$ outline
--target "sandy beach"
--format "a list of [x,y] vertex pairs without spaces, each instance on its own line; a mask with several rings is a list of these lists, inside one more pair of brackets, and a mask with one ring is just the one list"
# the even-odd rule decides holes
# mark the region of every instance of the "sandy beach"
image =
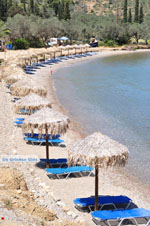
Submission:
[[[85,224],[87,226],[95,225],[90,214],[88,213],[79,212],[74,206],[73,200],[78,197],[87,197],[94,194],[94,177],[83,177],[64,179],[49,179],[45,171],[45,170],[33,164],[28,166],[25,166],[21,164],[15,164],[15,167],[11,162],[10,167],[14,167],[20,170],[23,174],[30,190],[34,190],[35,191],[34,195],[41,205],[45,205],[44,200],[50,201],[49,207],[55,211],[56,211],[59,219],[68,219],[75,222],[79,225]],[[1,130],[0,143],[0,151],[1,155],[4,154],[33,155],[39,158],[45,158],[45,146],[32,145],[26,144],[23,138],[22,129],[13,125],[14,118],[21,116],[14,113],[14,103],[12,102],[13,96],[10,95],[5,83],[2,81],[0,84],[0,95],[1,93],[0,104],[1,108],[0,115],[0,126]],[[139,207],[150,209],[150,190],[138,180],[129,175],[122,169],[108,170],[106,171],[100,171],[99,190],[99,194],[104,195],[125,195],[132,199],[135,204]],[[99,57],[105,57],[118,54],[125,54],[133,52],[124,50],[112,51],[107,50],[103,51],[102,50],[96,55],[80,59],[63,61],[50,67],[49,65],[37,70],[34,75],[29,75],[48,90],[47,97],[52,103],[52,108],[69,116],[67,110],[58,102],[53,81],[53,76],[55,76],[55,72],[63,67],[67,67],[73,64],[77,64],[82,61],[87,61]],[[72,143],[88,135],[78,123],[71,120],[69,130],[61,137],[65,142],[65,146],[50,146],[50,158],[67,158],[67,151]],[[49,188],[44,197],[37,197],[36,189],[38,191],[42,183]],[[0,58],[8,58],[6,56],[0,55]],[[58,200],[62,202],[62,206],[58,204]],[[5,166],[4,162],[1,166]],[[140,51],[147,51],[145,50],[137,50]],[[10,51],[8,56],[11,56]],[[28,170],[28,176],[26,173]],[[29,177],[32,176],[29,181]],[[70,211],[70,215],[67,213]]]

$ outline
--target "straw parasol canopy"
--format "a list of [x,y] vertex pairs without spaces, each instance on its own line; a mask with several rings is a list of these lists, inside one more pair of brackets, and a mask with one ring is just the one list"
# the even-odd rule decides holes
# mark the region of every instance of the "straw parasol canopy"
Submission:
[[61,51],[61,57],[63,55],[63,51],[66,51],[67,48],[64,46],[60,46],[58,47]]
[[88,44],[83,45],[85,46],[86,51],[87,53],[90,47],[90,45]]
[[73,46],[74,50],[75,48],[75,54],[78,52],[76,50],[78,49],[79,51],[80,47],[80,46],[76,44],[74,45]]
[[3,67],[2,65],[1,71],[2,75],[2,79],[3,77],[4,79],[12,74],[20,74],[21,73],[22,74],[23,73],[23,69],[19,67],[16,63],[12,63],[8,62],[10,63],[7,62]]
[[74,47],[70,45],[67,45],[66,48],[68,51],[68,56],[69,54],[69,50],[72,50]]
[[47,92],[45,88],[39,85],[36,81],[29,77],[25,78],[13,84],[10,88],[12,92],[13,95],[18,96],[24,96],[30,94],[28,93],[33,93],[37,94],[41,96],[46,96],[47,94]]
[[74,144],[70,149],[68,153],[68,163],[72,163],[77,164],[82,162],[82,164],[86,164],[90,166],[94,166],[95,168],[95,210],[99,209],[98,208],[98,174],[99,168],[105,168],[119,166],[123,166],[126,164],[128,157],[129,152],[127,148],[121,144],[104,135],[99,132],[97,132]]
[[42,109],[33,114],[25,119],[22,127],[24,132],[29,132],[34,133],[37,128],[39,130],[37,131],[41,134],[45,133],[45,124],[47,124],[48,133],[52,135],[65,133],[68,128],[69,122],[69,118],[61,113],[49,108],[42,108]]
[[23,72],[21,73],[13,73],[9,76],[5,78],[5,81],[6,83],[11,85],[12,84],[20,80],[25,78],[26,74]]
[[36,94],[32,94],[32,93],[22,98],[16,102],[15,107],[15,111],[16,113],[20,111],[22,109],[28,110],[30,113],[34,111],[35,110],[39,110],[44,107],[51,107],[51,104],[47,99],[40,96]]
[[61,113],[49,108],[44,108],[42,109],[28,117],[24,120],[22,128],[24,133],[27,132],[29,132],[34,133],[37,128],[39,130],[37,131],[41,134],[46,134],[46,167],[49,167],[49,150],[48,135],[63,134],[67,131],[69,124],[70,121],[69,118]]

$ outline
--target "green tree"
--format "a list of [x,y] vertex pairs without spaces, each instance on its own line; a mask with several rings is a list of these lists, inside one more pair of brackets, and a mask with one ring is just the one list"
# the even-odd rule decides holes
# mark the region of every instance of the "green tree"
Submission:
[[69,2],[67,2],[65,3],[64,14],[64,19],[66,20],[71,19],[70,13]]
[[10,30],[6,24],[2,21],[0,21],[0,37],[5,37],[5,36],[10,34]]
[[8,10],[12,5],[12,0],[9,0],[8,3]]
[[13,5],[9,8],[8,12],[8,16],[11,17],[13,17],[18,14],[25,15],[25,13],[23,9],[22,7],[21,9],[21,7],[17,5],[18,6]]
[[137,23],[139,22],[139,0],[135,0],[135,15],[134,22]]
[[140,9],[139,22],[140,24],[143,23],[144,19],[143,6],[141,6]]
[[8,5],[7,0],[0,0],[0,19],[5,20],[7,19],[7,17]]
[[127,18],[128,4],[128,0],[124,0],[124,12],[123,19],[124,23],[127,23]]
[[34,14],[38,16],[40,15],[40,9],[38,3],[36,2],[34,6]]
[[34,13],[34,0],[30,0],[30,11],[33,15]]
[[143,26],[140,24],[134,23],[136,24],[133,24],[131,25],[129,31],[130,29],[130,34],[132,38],[133,36],[136,40],[136,44],[138,44],[140,38],[141,39],[143,36]]
[[130,7],[129,12],[128,22],[131,23],[132,23],[132,12]]
[[64,0],[62,0],[59,5],[58,12],[58,16],[59,20],[64,19]]

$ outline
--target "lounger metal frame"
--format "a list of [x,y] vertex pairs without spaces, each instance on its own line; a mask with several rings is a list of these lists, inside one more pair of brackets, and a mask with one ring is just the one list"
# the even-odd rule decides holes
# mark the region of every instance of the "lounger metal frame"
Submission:
[[[79,210],[82,210],[84,208],[88,208],[90,212],[94,211],[92,210],[94,206],[95,205],[91,205],[83,206],[80,204],[75,203],[75,208]],[[103,208],[107,206],[111,206],[115,209],[119,209],[118,208],[115,204],[116,203],[108,203],[104,204],[98,204],[98,210],[102,210]],[[133,203],[131,199],[129,202],[130,203],[124,203],[122,204],[127,204],[124,209],[128,209],[131,204]]]
[[[46,138],[44,141],[44,139],[40,141],[41,140],[35,140],[31,141],[33,140],[28,140],[24,138],[26,140],[24,141],[31,142],[32,145],[37,144],[39,144],[40,147],[43,143],[46,143]],[[50,140],[49,138],[48,143],[50,143],[53,147],[54,144],[58,144],[59,145],[65,142],[63,141],[65,140],[61,140],[59,141],[61,142],[56,142],[56,140],[58,141],[60,139],[56,139],[57,140],[54,139]]]
[[[60,169],[62,166],[66,166],[67,164],[67,162],[61,162],[63,163],[57,162],[53,163],[49,161],[50,166],[53,167],[51,166],[56,166],[57,165],[58,167],[58,164]],[[40,163],[45,166],[46,165],[46,161],[42,161],[40,158]]]
[[92,173],[93,170],[89,171],[89,170],[85,171],[82,171],[82,172],[78,171],[74,172],[70,172],[62,173],[58,174],[48,173],[48,175],[55,175],[59,180],[60,178],[60,176],[63,175],[67,175],[65,179],[69,179],[67,178],[71,175],[69,174],[75,174],[76,173],[80,174],[81,178],[82,177],[82,173],[84,172],[85,173],[89,173],[88,176],[89,177]]
[[[139,225],[136,219],[137,218],[131,217],[127,217],[129,218],[119,218],[112,220],[114,219],[108,220],[101,220],[98,218],[94,218],[92,219],[94,223],[99,224],[101,222],[102,222],[109,226],[112,226],[110,222],[116,221],[114,222],[118,221],[119,222],[118,225],[115,226],[121,226],[124,220],[133,220],[134,221],[136,226],[140,226]],[[150,219],[146,218],[144,218],[147,222],[145,225],[146,226],[148,226],[150,223]],[[144,217],[138,217],[138,219],[144,219],[142,218]]]
[[[103,208],[107,206],[111,206],[115,209],[118,209],[114,203],[109,203],[105,204],[101,204],[103,205],[98,204],[98,210],[102,210]],[[126,205],[125,209],[128,209],[132,202],[132,199],[128,204],[127,202],[127,207]],[[86,207],[90,209],[89,210],[91,213],[93,210],[92,209],[93,205],[90,205]]]

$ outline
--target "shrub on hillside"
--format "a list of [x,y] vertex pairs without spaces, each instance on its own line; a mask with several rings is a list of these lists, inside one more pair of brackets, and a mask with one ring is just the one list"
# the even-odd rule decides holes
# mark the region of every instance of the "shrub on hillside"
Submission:
[[15,43],[15,48],[18,49],[28,49],[29,47],[30,46],[28,41],[22,38],[20,39],[16,39],[14,45]]
[[117,46],[117,43],[115,41],[111,40],[103,40],[105,41],[100,41],[98,45],[100,46],[113,47]]
[[34,37],[29,39],[28,40],[30,47],[35,48],[40,48],[44,47],[44,45],[42,41],[40,40],[39,39],[39,38]]

